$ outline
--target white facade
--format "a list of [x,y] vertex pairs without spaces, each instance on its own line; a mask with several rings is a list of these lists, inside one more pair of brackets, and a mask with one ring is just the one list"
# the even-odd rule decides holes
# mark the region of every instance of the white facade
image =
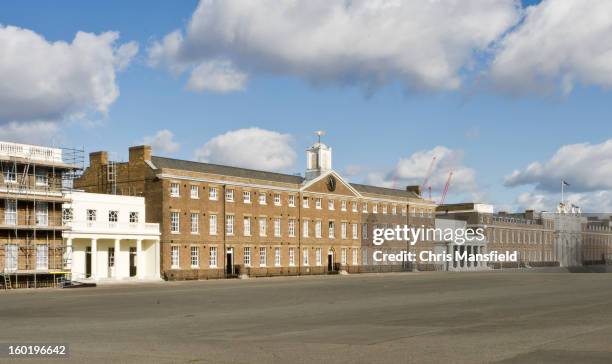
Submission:
[[306,156],[307,160],[306,179],[309,180],[313,179],[327,172],[332,170],[332,148],[322,143],[318,142],[313,145],[307,150],[307,154]]
[[67,196],[71,201],[63,205],[63,217],[66,225],[71,228],[63,234],[67,247],[66,268],[72,271],[72,280],[119,280],[128,279],[155,280],[160,279],[160,238],[159,223],[145,223],[145,203],[143,197],[138,197],[78,192],[72,192]]

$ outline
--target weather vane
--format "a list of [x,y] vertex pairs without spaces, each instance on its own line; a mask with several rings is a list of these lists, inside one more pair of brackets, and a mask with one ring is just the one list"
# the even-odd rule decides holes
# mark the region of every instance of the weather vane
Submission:
[[322,142],[321,141],[321,136],[327,135],[326,134],[326,132],[321,130],[316,131],[315,133],[318,137],[318,143]]

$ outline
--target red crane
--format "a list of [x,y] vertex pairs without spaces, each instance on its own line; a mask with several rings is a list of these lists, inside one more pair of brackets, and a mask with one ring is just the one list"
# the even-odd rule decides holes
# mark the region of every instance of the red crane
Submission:
[[435,164],[436,158],[435,156],[434,156],[431,161],[427,171],[425,175],[424,180],[421,186],[420,185],[420,189],[423,193],[426,185],[431,176],[434,164]]
[[440,205],[444,204],[445,199],[448,191],[451,180],[453,173],[453,171],[450,171],[444,188],[439,204]]

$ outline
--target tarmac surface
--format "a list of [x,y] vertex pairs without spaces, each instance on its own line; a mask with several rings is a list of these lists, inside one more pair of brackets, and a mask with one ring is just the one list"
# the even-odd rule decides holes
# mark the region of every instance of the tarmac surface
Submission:
[[[290,277],[283,278],[112,285],[77,289],[36,289],[0,292],[0,343],[69,343],[69,357],[52,362],[121,363],[377,363],[482,363],[486,362],[519,363],[612,363],[612,274],[526,273],[489,272],[483,273],[441,273],[404,273],[369,275]],[[16,360],[3,357],[0,362],[41,362],[41,358]]]

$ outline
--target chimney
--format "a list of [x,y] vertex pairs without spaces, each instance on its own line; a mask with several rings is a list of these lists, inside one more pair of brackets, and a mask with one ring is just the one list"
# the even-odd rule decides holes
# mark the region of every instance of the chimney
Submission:
[[94,152],[90,153],[89,158],[90,166],[99,165],[107,165],[108,163],[108,152],[104,151],[96,151],[98,152]]
[[534,210],[526,210],[525,213],[525,219],[529,220],[533,220],[535,217],[535,215]]
[[421,189],[419,185],[408,185],[410,186],[406,186],[406,191],[410,192],[414,192],[415,193],[419,196],[421,196]]
[[134,146],[129,148],[129,163],[136,163],[146,161],[150,161],[151,159],[152,148],[148,145],[143,145],[139,146]]

